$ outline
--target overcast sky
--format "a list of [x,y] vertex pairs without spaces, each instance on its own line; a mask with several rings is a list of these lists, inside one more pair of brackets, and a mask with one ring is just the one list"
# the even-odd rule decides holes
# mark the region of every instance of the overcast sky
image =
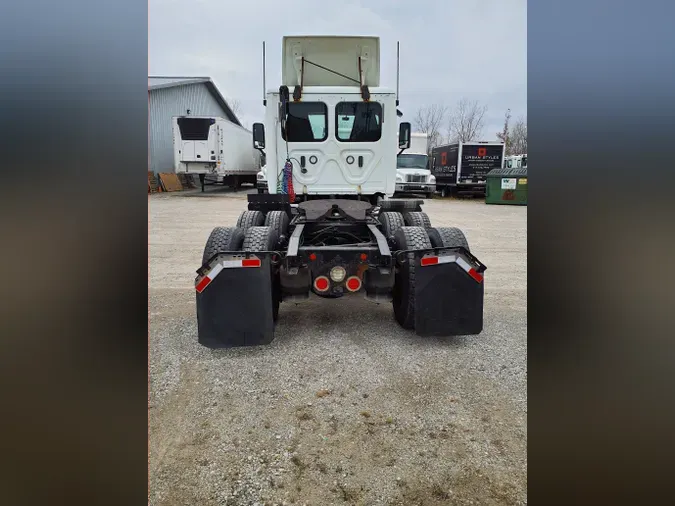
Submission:
[[281,76],[281,40],[284,35],[373,35],[380,37],[381,67],[381,86],[396,89],[396,41],[401,43],[400,109],[404,114],[402,120],[412,121],[418,108],[435,103],[452,107],[464,96],[488,106],[483,140],[493,140],[502,128],[505,110],[510,107],[514,119],[527,114],[527,55],[526,0],[349,0],[337,2],[301,0],[272,1],[268,0],[149,0],[149,75],[210,76],[225,97],[241,101],[240,119],[248,126],[263,119],[261,54],[263,39],[267,45],[267,89],[279,88]]

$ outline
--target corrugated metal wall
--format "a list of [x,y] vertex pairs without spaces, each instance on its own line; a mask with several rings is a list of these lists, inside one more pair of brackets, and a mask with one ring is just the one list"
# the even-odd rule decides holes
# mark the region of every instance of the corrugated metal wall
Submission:
[[149,91],[149,170],[156,172],[173,172],[173,152],[171,119],[175,116],[185,115],[189,108],[192,116],[206,116],[227,117],[224,111],[203,83],[156,89]]

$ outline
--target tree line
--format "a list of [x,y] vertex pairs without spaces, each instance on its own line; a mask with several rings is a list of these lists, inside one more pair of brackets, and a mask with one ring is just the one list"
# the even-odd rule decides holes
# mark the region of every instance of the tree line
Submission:
[[[483,140],[485,125],[485,116],[488,110],[487,105],[482,105],[477,101],[471,101],[463,97],[452,109],[444,105],[434,104],[420,108],[413,119],[413,124],[415,131],[428,133],[429,149],[445,143],[465,142]],[[504,128],[495,134],[500,141],[505,142],[507,155],[527,153],[527,122],[525,117],[520,117],[512,123],[510,109],[505,114]]]

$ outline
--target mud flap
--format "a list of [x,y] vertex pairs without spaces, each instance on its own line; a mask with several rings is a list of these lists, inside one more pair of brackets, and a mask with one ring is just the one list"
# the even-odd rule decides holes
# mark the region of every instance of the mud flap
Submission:
[[422,336],[447,336],[480,334],[483,327],[483,305],[484,293],[483,272],[487,268],[463,248],[442,249],[438,248],[427,252],[417,252],[414,261],[418,262],[415,271],[415,332]]
[[269,344],[274,338],[272,267],[271,254],[260,253],[247,256],[243,254],[235,255],[221,253],[213,258],[199,270],[196,280],[196,299],[199,343],[210,348],[226,348]]

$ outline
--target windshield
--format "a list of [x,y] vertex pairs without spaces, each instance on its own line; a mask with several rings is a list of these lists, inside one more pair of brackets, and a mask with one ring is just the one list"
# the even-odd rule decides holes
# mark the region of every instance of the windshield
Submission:
[[397,157],[397,168],[403,168],[426,169],[427,167],[427,155],[419,154],[402,154]]

